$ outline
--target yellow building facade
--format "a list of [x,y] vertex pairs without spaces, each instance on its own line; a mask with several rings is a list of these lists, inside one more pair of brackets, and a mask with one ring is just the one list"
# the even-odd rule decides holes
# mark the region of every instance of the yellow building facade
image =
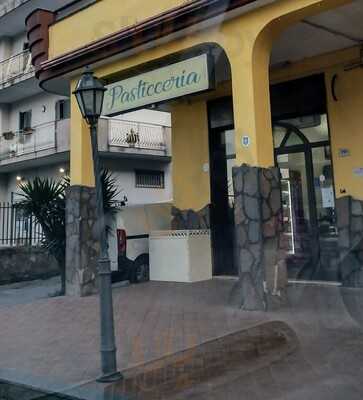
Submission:
[[[363,60],[359,37],[359,19],[354,17],[362,8],[351,0],[265,0],[208,1],[156,0],[152,2],[101,0],[61,18],[40,10],[28,18],[29,39],[36,35],[36,26],[43,28],[32,48],[33,58],[42,87],[50,91],[71,96],[71,185],[94,186],[89,130],[81,116],[75,98],[71,94],[85,67],[90,66],[97,77],[110,86],[155,71],[184,61],[185,65],[202,55],[207,55],[214,82],[209,89],[159,101],[158,96],[145,105],[169,111],[172,117],[172,142],[174,206],[179,209],[197,211],[210,204],[215,221],[213,251],[218,253],[223,246],[222,256],[215,255],[215,260],[240,248],[227,245],[222,237],[229,229],[220,222],[228,217],[228,211],[215,211],[219,207],[238,207],[231,167],[245,165],[265,171],[278,166],[280,173],[283,227],[288,243],[285,252],[297,255],[291,263],[291,278],[343,281],[353,284],[360,281],[359,263],[363,263],[359,228],[363,195]],[[309,262],[296,254],[306,248],[306,231],[320,246],[316,260],[313,252]],[[354,253],[354,276],[336,265],[344,262],[350,248]],[[332,244],[340,250],[331,259],[331,265],[323,267],[320,260]],[[327,273],[322,274],[305,267],[311,260]],[[224,275],[240,269],[217,267],[214,273]],[[342,222],[347,212],[356,226]],[[348,236],[351,241],[343,246],[336,246]]]

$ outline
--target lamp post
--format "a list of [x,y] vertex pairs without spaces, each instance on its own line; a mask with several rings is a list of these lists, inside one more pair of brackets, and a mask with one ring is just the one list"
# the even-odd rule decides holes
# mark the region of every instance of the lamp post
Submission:
[[83,74],[76,87],[73,93],[76,97],[82,116],[86,121],[90,128],[94,170],[96,193],[96,205],[98,236],[100,244],[100,257],[98,263],[99,287],[100,309],[101,359],[102,375],[98,380],[102,382],[111,382],[120,379],[121,375],[117,369],[113,307],[111,277],[111,269],[108,250],[103,201],[103,192],[101,178],[101,168],[98,147],[97,128],[99,119],[102,111],[104,96],[106,90],[101,81],[94,77],[92,72],[88,70]]

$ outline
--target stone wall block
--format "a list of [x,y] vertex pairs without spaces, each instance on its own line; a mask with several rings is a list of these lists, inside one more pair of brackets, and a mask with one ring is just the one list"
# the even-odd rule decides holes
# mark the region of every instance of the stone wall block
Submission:
[[261,171],[260,172],[262,177],[264,177],[264,179],[271,182],[274,178],[274,168],[270,168],[266,169],[261,169]]
[[244,225],[240,224],[236,227],[236,242],[237,248],[244,248],[248,238]]
[[210,229],[210,206],[208,205],[202,209],[198,211],[190,210],[181,210],[173,207],[171,211],[172,218],[171,225],[171,229],[175,230],[198,229]]
[[270,207],[268,202],[265,200],[263,200],[262,205],[262,217],[263,221],[268,221],[272,216],[272,211]]
[[354,216],[354,213],[352,218],[351,225],[352,223],[351,229],[353,233],[363,233],[363,217],[359,216]]
[[237,167],[233,167],[232,171],[233,181],[234,191],[235,195],[239,195],[242,191],[243,187],[243,174],[241,169]]
[[281,193],[279,188],[274,188],[271,192],[269,201],[270,203],[270,207],[272,211],[273,215],[277,215],[281,210]]
[[262,256],[263,256],[261,247],[260,243],[256,243],[258,244],[250,244],[249,249],[252,254],[254,258],[255,262],[254,266],[258,266],[261,262]]
[[350,235],[350,231],[348,226],[347,228],[341,229],[340,228],[339,235],[339,246],[342,248],[349,249],[351,246]]
[[360,247],[361,244],[363,240],[362,233],[360,232],[352,232],[351,246],[351,250],[355,252],[359,251]]
[[354,200],[353,198],[352,202],[352,206],[351,204],[352,210],[352,216],[356,216],[359,217],[363,216],[363,203],[362,201]]
[[44,249],[36,247],[0,247],[0,284],[6,284],[25,281],[30,281],[38,279],[45,279],[59,275],[60,271],[57,261],[47,253]]
[[347,196],[338,199],[336,203],[337,221],[337,225],[339,229],[347,227],[350,225],[351,205],[351,199],[349,196]]
[[346,196],[345,197],[337,199],[336,207],[338,223],[339,238],[338,242],[339,250],[339,270],[343,285],[350,287],[363,287],[363,260],[361,256],[361,252],[363,247],[363,201]]
[[[233,169],[234,187],[240,189],[235,197],[235,210],[236,242],[240,275],[238,283],[233,292],[234,304],[239,304],[244,310],[266,310],[269,306],[269,302],[282,304],[286,299],[285,293],[286,285],[280,290],[273,293],[273,287],[269,284],[265,292],[267,275],[278,265],[280,259],[285,253],[280,247],[281,218],[282,208],[280,190],[280,176],[277,168],[265,169],[243,165],[239,167]],[[278,301],[273,297],[278,296]],[[242,184],[242,188],[238,187]]]
[[244,183],[243,192],[249,196],[255,196],[257,193],[259,185],[258,182],[259,175],[258,174],[258,170],[256,169],[248,169],[245,174],[244,177]]
[[261,240],[261,223],[256,221],[251,221],[248,226],[248,238],[251,244],[259,243]]
[[200,221],[200,217],[196,213],[191,210],[188,210],[187,215],[187,225],[189,228],[190,229],[200,229],[200,225],[201,225]]
[[66,248],[66,294],[81,297],[93,294],[97,291],[97,266],[99,255],[98,232],[96,214],[96,194],[94,188],[79,186],[71,186],[66,193],[66,233],[67,237]]
[[253,256],[250,251],[244,248],[242,248],[240,252],[240,258],[244,260],[244,262],[240,264],[240,271],[241,273],[245,272],[249,272],[252,270],[255,260]]
[[260,177],[260,195],[261,195],[263,199],[267,199],[270,197],[271,189],[272,191],[271,181],[266,178],[264,174],[261,174]]
[[247,218],[254,221],[260,221],[261,219],[261,212],[260,201],[259,199],[255,197],[245,196],[244,199],[244,212]]

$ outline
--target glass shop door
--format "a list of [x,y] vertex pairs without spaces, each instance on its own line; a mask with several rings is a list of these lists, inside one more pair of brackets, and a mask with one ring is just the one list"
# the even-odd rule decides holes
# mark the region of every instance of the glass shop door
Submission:
[[284,246],[288,253],[287,262],[289,279],[296,280],[339,281],[338,266],[338,254],[334,186],[327,118],[326,114],[307,118],[279,121],[274,124],[275,157],[281,173],[281,193],[283,206],[284,236]]

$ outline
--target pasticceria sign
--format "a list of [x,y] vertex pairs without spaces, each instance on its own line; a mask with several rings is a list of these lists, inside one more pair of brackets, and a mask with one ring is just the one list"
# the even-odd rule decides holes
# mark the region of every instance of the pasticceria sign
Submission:
[[126,79],[107,86],[103,110],[103,114],[108,116],[123,112],[140,108],[145,106],[162,102],[195,93],[207,90],[212,88],[214,84],[214,78],[212,75],[211,63],[208,54],[203,54],[198,56],[191,58]]

